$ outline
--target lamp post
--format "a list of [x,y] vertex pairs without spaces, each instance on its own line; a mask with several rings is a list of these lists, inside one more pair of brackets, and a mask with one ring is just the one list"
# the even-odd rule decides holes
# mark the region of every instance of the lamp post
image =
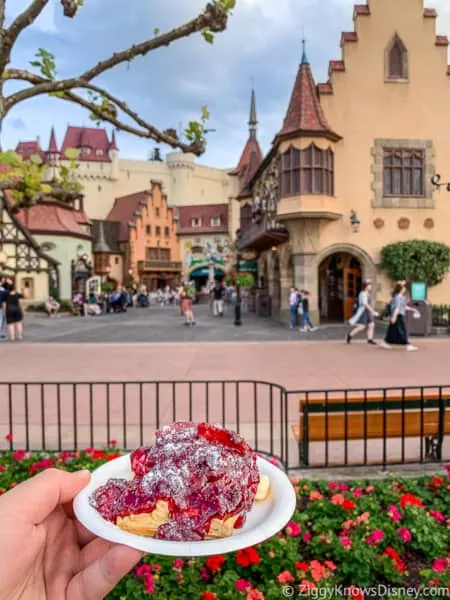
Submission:
[[234,312],[234,318],[235,316],[234,325],[237,326],[242,326],[241,315],[241,306],[242,302],[240,285],[239,278],[239,272],[241,256],[239,252],[237,252],[236,257],[236,294]]

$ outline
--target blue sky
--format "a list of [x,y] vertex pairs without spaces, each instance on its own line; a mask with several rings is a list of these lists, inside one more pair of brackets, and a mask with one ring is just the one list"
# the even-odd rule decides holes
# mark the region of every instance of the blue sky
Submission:
[[[217,130],[209,136],[208,149],[199,162],[223,168],[235,166],[246,140],[250,93],[253,78],[257,96],[260,141],[265,152],[269,149],[271,140],[281,125],[301,55],[301,42],[303,31],[307,41],[307,50],[317,83],[326,80],[329,59],[340,58],[340,33],[353,30],[352,14],[353,0],[238,0],[227,31],[218,36],[213,46],[207,45],[199,35],[135,60],[130,66],[113,70],[97,81],[123,99],[145,118],[161,128],[186,126],[189,120],[198,117],[202,105],[206,104],[211,112],[210,126]],[[13,66],[27,67],[38,47],[42,47],[56,54],[58,74],[62,77],[77,74],[114,51],[152,36],[155,26],[163,30],[181,23],[197,14],[207,0],[87,0],[75,19],[63,18],[59,0],[50,0],[49,4],[33,27],[24,33],[13,57]],[[55,99],[43,97],[29,101],[12,110],[3,126],[2,143],[4,147],[14,147],[18,140],[41,138],[43,145],[47,144],[50,128],[54,124],[59,144],[67,125],[92,125],[85,110]],[[155,145],[149,140],[141,140],[120,132],[117,137],[121,157],[145,159]],[[439,9],[438,33],[450,33],[450,1],[435,0],[426,4]],[[9,20],[32,0],[7,0]]]

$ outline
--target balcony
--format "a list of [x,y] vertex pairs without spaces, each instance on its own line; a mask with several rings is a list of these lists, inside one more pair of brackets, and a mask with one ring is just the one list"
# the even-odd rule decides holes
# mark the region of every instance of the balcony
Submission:
[[264,213],[254,215],[251,222],[243,224],[239,234],[237,244],[239,250],[251,249],[257,252],[262,252],[285,242],[289,239],[289,235],[287,229],[281,224],[277,222],[273,214]]
[[280,221],[300,219],[319,219],[331,221],[340,219],[343,215],[341,206],[338,200],[332,196],[316,194],[285,197],[281,198],[278,203],[277,216]]
[[160,272],[182,272],[182,263],[175,261],[152,259],[153,260],[141,261],[138,262],[138,269],[139,273]]

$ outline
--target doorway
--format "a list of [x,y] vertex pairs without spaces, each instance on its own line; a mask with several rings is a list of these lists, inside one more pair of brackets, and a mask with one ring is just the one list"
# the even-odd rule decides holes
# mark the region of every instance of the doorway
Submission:
[[350,319],[354,311],[354,307],[362,285],[362,271],[360,261],[349,253],[336,253],[324,259],[319,268],[319,304],[321,320],[335,322],[341,322]]

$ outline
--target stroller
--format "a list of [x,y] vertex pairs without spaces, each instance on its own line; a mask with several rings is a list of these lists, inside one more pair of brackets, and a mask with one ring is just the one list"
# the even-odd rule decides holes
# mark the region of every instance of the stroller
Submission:
[[145,308],[149,307],[149,299],[147,294],[141,292],[137,297],[137,303],[138,307]]

